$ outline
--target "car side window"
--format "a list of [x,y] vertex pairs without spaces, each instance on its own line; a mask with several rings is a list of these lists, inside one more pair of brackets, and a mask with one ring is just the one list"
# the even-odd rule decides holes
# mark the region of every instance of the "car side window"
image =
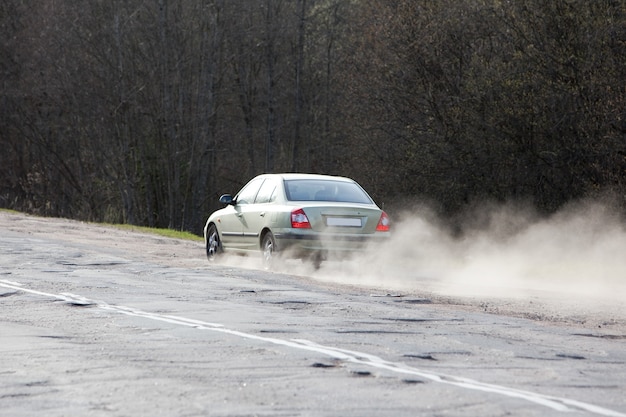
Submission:
[[236,198],[236,202],[238,205],[245,204],[250,204],[254,202],[264,180],[263,178],[256,178],[251,181],[237,194]]
[[274,180],[266,179],[262,185],[256,197],[255,203],[257,204],[273,202],[276,198],[276,184]]

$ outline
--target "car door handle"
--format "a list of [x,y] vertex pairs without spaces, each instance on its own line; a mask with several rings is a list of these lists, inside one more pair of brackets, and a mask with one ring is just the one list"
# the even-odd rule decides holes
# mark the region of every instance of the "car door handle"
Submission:
[[241,218],[242,216],[243,218],[243,213],[237,213],[237,217]]
[[266,213],[265,212],[261,212],[260,215],[262,217],[264,217]]

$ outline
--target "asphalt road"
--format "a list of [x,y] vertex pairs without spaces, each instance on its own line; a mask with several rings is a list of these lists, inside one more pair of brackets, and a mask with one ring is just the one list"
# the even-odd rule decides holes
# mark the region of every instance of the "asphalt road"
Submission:
[[229,265],[210,266],[204,258],[202,244],[180,241],[76,222],[0,213],[0,416],[538,416],[567,415],[626,416],[626,333],[622,321],[567,320],[556,322],[538,318],[501,300],[500,314],[482,311],[481,303],[462,302],[428,293],[402,292],[321,282],[306,276],[269,272]]

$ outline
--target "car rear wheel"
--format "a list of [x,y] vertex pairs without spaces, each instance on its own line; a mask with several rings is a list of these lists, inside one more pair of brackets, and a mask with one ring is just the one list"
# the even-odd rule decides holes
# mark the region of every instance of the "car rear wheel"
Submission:
[[315,269],[316,270],[320,269],[321,265],[325,258],[324,254],[321,252],[315,252],[311,258],[312,263]]
[[216,226],[212,224],[209,228],[207,232],[206,248],[207,258],[210,262],[215,262],[218,257],[222,254],[223,250],[218,232]]
[[266,269],[271,269],[273,266],[277,257],[277,248],[275,239],[272,233],[268,231],[263,236],[261,245],[263,266]]

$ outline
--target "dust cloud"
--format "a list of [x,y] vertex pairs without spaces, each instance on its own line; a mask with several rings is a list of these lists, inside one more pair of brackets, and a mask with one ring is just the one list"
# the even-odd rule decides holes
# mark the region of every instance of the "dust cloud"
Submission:
[[[606,323],[606,317],[626,323],[626,220],[610,204],[588,201],[571,204],[552,216],[540,216],[530,208],[516,205],[483,205],[468,212],[452,226],[438,217],[427,207],[417,205],[392,219],[392,237],[384,244],[370,247],[361,254],[346,260],[329,259],[316,270],[311,263],[285,259],[273,268],[275,272],[309,277],[327,283],[367,287],[375,294],[432,296],[473,306],[490,305],[507,306],[516,311],[525,311],[527,316],[542,315],[550,320],[581,315],[597,315],[600,323]],[[226,265],[255,269],[262,268],[259,257],[229,257],[223,260]]]
[[567,207],[549,218],[539,216],[528,208],[516,206],[492,206],[471,210],[455,229],[447,225],[426,208],[403,213],[393,224],[393,236],[388,244],[372,247],[365,254],[347,262],[326,262],[319,271],[311,272],[314,277],[327,281],[369,285],[396,291],[428,291],[444,295],[474,297],[488,296],[529,299],[536,295],[578,303],[585,302],[601,303],[605,300],[615,302],[626,302],[626,232],[624,218],[606,204],[591,202],[581,202]]

